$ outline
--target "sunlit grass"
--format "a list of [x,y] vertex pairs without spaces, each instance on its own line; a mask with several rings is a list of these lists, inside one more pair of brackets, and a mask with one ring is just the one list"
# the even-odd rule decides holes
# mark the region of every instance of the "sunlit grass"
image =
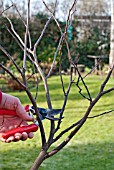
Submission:
[[[114,113],[112,113],[96,118],[92,119],[88,119],[84,125],[75,136],[64,149],[54,156],[44,161],[39,170],[73,170],[114,170]],[[40,150],[41,145],[40,134],[39,130],[35,135],[34,139],[23,142],[21,141],[17,143],[13,143],[9,144],[0,143],[0,170],[29,170],[37,156]],[[80,95],[77,88],[74,83],[67,103],[63,121],[61,127],[60,131],[66,128],[67,126],[81,118],[84,114],[89,104],[89,102]],[[54,108],[61,108],[63,103],[64,97],[61,86],[59,77],[55,76],[48,80],[53,107]],[[114,91],[102,97],[91,112],[91,116],[113,109],[114,109]],[[104,80],[96,76],[91,76],[87,78],[86,77],[85,81],[90,90],[92,98],[95,98],[99,91],[99,87]],[[47,105],[44,90],[43,83],[40,83],[37,102],[39,106],[43,107],[47,107]],[[9,93],[20,98],[23,105],[30,103],[30,102],[25,93],[26,92],[19,92],[14,92]],[[43,122],[47,136],[48,138],[49,129],[50,125],[48,119]],[[64,76],[65,88],[67,90],[69,80],[69,76]],[[68,134],[65,134],[58,142],[53,145],[51,149],[59,144],[63,140],[67,137]],[[114,79],[112,77],[107,85],[107,88],[113,87],[114,83]],[[88,94],[82,85],[84,95]],[[36,88],[32,89],[32,94],[35,95],[35,89]]]

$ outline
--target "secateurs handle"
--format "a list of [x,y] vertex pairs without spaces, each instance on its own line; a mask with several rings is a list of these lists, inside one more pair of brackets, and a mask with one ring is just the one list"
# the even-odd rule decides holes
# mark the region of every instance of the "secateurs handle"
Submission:
[[3,134],[2,137],[3,138],[6,140],[7,139],[11,136],[13,136],[17,133],[21,133],[22,134],[24,132],[28,133],[32,132],[36,132],[38,130],[38,126],[35,124],[29,124],[31,125],[21,126],[23,127],[18,127],[14,129],[8,131]]
[[[26,132],[26,133],[35,132],[38,130],[38,126],[35,124],[31,124],[29,125],[23,126],[15,128],[11,130],[9,130],[2,135],[3,138],[6,139],[7,139],[11,136],[13,136],[17,133],[21,133]],[[1,109],[0,110],[0,115],[14,115],[15,117],[16,113],[16,112],[11,110]]]
[[[14,110],[1,109],[0,110],[0,115],[16,115],[16,111]],[[27,111],[28,113],[29,105],[26,105],[25,107],[25,111]]]
[[0,109],[0,115],[16,115],[16,112],[12,110]]

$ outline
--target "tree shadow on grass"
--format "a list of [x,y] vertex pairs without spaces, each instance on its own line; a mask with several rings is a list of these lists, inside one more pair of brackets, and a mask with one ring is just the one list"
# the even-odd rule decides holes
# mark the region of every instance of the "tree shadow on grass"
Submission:
[[[77,142],[75,145],[71,145],[73,144],[67,146],[57,154],[50,158],[44,161],[44,162],[39,169],[40,170],[113,170],[114,168],[114,143],[106,143],[82,144]],[[22,146],[22,148],[6,150],[1,153],[0,158],[0,170],[29,170],[37,156],[38,153],[40,149],[35,145],[32,146],[34,147],[26,147]],[[13,148],[13,143],[12,146]]]

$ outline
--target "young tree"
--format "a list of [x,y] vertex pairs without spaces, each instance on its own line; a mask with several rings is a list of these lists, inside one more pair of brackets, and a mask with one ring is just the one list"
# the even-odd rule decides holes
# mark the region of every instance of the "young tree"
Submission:
[[[12,6],[15,8],[25,27],[25,34],[23,40],[17,33],[14,27],[12,22],[5,14],[5,9],[1,15],[7,19],[10,25],[10,28],[5,24],[7,30],[14,39],[18,44],[20,48],[23,52],[23,62],[22,67],[18,65],[14,59],[4,47],[0,44],[0,49],[5,55],[8,59],[12,61],[12,63],[18,71],[18,75],[22,77],[20,81],[19,77],[12,73],[11,69],[6,67],[0,61],[0,67],[6,71],[25,91],[34,107],[37,118],[39,125],[41,137],[42,147],[41,145],[41,150],[32,167],[31,166],[31,170],[37,170],[40,166],[44,160],[52,156],[61,150],[73,137],[80,129],[84,124],[88,118],[91,111],[96,104],[102,96],[114,90],[114,87],[105,90],[105,88],[114,68],[113,64],[110,70],[102,84],[99,88],[99,92],[95,98],[93,98],[89,89],[85,81],[86,76],[92,72],[92,70],[88,74],[83,77],[78,69],[78,66],[77,66],[79,58],[76,59],[74,64],[71,56],[68,39],[67,35],[67,31],[69,27],[72,22],[72,16],[74,12],[75,8],[74,8],[77,2],[78,1],[74,0],[70,7],[68,11],[65,28],[61,29],[60,25],[55,17],[55,11],[57,4],[57,0],[55,2],[54,9],[52,12],[44,0],[41,0],[45,6],[50,13],[50,16],[47,21],[40,35],[37,40],[33,45],[31,42],[31,33],[29,29],[30,27],[30,0],[28,0],[27,7],[27,17],[26,22],[22,19],[21,15],[16,6],[12,1]],[[50,122],[50,130],[48,137],[47,139],[44,127],[40,118],[38,109],[37,108],[36,98],[32,95],[31,91],[28,86],[28,79],[26,75],[27,69],[27,62],[34,66],[34,71],[39,73],[42,79],[44,85],[47,104],[49,109],[53,108],[50,96],[50,90],[48,84],[48,80],[54,67],[56,60],[58,54],[59,56],[59,74],[61,81],[61,86],[63,91],[64,99],[60,114],[56,124],[53,116]],[[39,47],[40,43],[44,37],[44,34],[51,20],[54,20],[57,26],[61,36],[60,37],[53,57],[53,61],[50,69],[48,73],[44,74],[43,70],[39,64],[38,57],[35,50]],[[62,121],[69,94],[74,83],[78,87],[79,92],[89,103],[87,110],[79,120],[74,120],[74,123],[67,127],[63,131],[59,131],[63,122]],[[63,46],[66,46],[67,52],[67,57],[70,64],[70,68],[69,83],[67,89],[66,89],[64,80],[63,80],[61,64],[62,58],[62,50]],[[52,144],[58,141],[65,133],[68,133],[68,137],[64,140],[56,147],[50,151],[49,150]],[[79,82],[81,82],[86,90],[87,96],[84,95],[81,87]],[[77,72],[77,77],[73,76],[72,68],[75,68]],[[38,92],[38,82],[36,82],[36,97]],[[96,115],[99,116],[101,115]]]

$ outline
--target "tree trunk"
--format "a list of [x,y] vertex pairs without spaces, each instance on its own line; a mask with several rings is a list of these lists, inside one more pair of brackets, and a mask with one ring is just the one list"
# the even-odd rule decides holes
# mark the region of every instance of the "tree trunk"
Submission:
[[38,170],[38,169],[44,160],[45,154],[46,156],[46,151],[45,150],[41,150],[40,154],[39,155],[35,161],[32,167],[31,166],[31,170]]
[[111,0],[111,29],[110,42],[110,50],[109,63],[110,67],[113,63],[114,61],[114,0]]

